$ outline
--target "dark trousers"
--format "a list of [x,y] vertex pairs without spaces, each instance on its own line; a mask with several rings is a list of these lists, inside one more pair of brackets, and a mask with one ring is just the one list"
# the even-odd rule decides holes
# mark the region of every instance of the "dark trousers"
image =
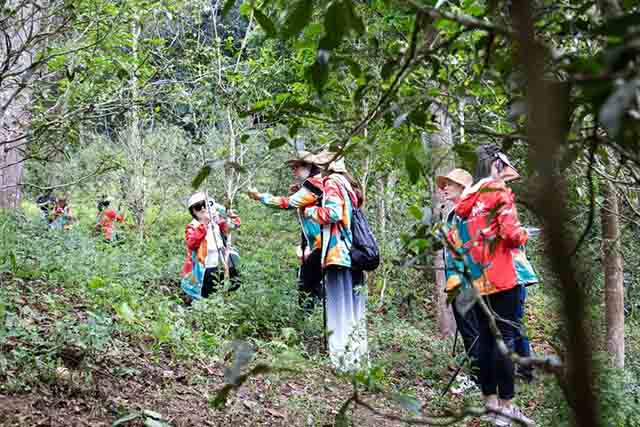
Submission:
[[322,276],[321,253],[321,249],[316,249],[308,256],[300,268],[298,280],[299,292],[299,304],[301,308],[307,312],[311,312],[317,302],[322,300],[323,296],[322,289]]
[[462,339],[466,353],[470,361],[473,377],[476,378],[479,371],[479,354],[478,323],[476,311],[473,307],[465,313],[464,317],[458,310],[455,301],[453,302],[452,308],[458,332]]
[[[531,357],[531,351],[529,339],[526,333],[523,322],[525,310],[525,305],[527,294],[527,288],[524,286],[518,286],[519,302],[516,314],[516,318],[519,326],[515,329],[514,342],[515,352],[521,357]],[[526,377],[530,377],[532,374],[532,368],[529,366],[524,367],[520,366],[518,371]]]
[[[201,294],[203,298],[207,298],[211,294],[224,285],[224,270],[220,270],[216,267],[212,268],[207,268],[204,273],[203,284]],[[236,291],[240,286],[240,279],[238,271],[232,266],[229,271],[230,275],[231,285],[230,291]]]
[[[514,365],[510,359],[501,354],[497,347],[496,340],[490,329],[488,318],[477,303],[475,308],[479,329],[479,347],[480,383],[482,392],[484,396],[497,394],[500,399],[507,400],[512,399],[515,393],[514,386]],[[493,312],[499,329],[506,345],[510,350],[514,350],[515,323],[517,319],[517,313],[519,302],[519,286],[508,290],[483,297],[484,301]]]

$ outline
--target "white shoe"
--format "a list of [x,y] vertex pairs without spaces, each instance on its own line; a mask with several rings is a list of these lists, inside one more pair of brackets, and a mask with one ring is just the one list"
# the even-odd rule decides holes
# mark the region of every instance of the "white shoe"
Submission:
[[519,408],[513,405],[509,407],[500,409],[500,414],[495,417],[494,425],[498,427],[509,427],[515,424],[519,426],[534,427],[536,423],[531,419],[525,416]]

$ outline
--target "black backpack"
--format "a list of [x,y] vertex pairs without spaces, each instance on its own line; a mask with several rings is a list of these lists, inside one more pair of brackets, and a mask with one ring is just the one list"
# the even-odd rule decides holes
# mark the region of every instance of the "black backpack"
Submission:
[[354,207],[353,209],[351,226],[352,238],[351,255],[352,269],[358,271],[373,271],[380,265],[380,256],[378,244],[361,209]]

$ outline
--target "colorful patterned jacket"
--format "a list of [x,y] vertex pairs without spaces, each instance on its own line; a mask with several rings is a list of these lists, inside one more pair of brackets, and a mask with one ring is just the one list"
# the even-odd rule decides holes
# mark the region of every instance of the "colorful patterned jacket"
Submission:
[[514,266],[514,251],[525,244],[528,236],[519,223],[513,193],[503,182],[487,178],[466,190],[455,208],[455,213],[460,219],[448,232],[448,245],[457,259],[464,262],[462,273],[459,266],[447,277],[447,290],[465,284],[465,277],[469,278],[482,296],[512,289],[517,283],[516,270]]
[[312,220],[303,215],[305,208],[319,204],[322,197],[322,192],[323,180],[320,174],[307,179],[298,191],[289,197],[279,196],[274,196],[268,193],[261,193],[258,198],[262,203],[268,206],[283,209],[298,209],[298,216],[309,248],[313,250],[320,249],[322,245],[320,229],[320,225]]
[[329,239],[326,245],[323,267],[334,266],[351,267],[351,261],[350,250],[352,242],[351,226],[353,207],[360,205],[356,194],[347,180],[339,174],[332,174],[322,180],[323,198],[321,206],[312,206],[305,209],[304,216],[323,226],[328,226]]
[[[206,226],[195,220],[185,226],[186,257],[181,272],[181,288],[191,297],[195,299],[201,299],[201,292],[205,270],[205,262],[208,252],[208,247],[206,238],[207,230]],[[218,226],[221,234],[228,235],[230,229],[234,229],[240,227],[240,220],[237,216],[232,220],[226,217],[226,212],[223,207],[217,206],[218,214],[214,220]]]

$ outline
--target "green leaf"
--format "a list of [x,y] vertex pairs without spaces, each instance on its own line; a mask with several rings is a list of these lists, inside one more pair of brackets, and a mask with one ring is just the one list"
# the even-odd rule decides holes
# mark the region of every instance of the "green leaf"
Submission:
[[151,410],[143,410],[143,414],[146,416],[157,419],[158,420],[163,420],[163,416],[159,413]]
[[226,0],[221,11],[221,19],[224,19],[232,9],[236,2],[236,0]]
[[272,38],[276,36],[277,32],[276,28],[272,20],[260,10],[254,8],[254,16],[259,24],[266,33],[267,37]]
[[211,168],[209,165],[205,165],[199,172],[192,182],[192,188],[197,189],[204,181],[210,174],[211,170]]
[[410,178],[411,183],[416,183],[420,177],[422,172],[422,165],[418,160],[413,152],[410,149],[405,156],[405,166],[409,175],[409,180]]
[[329,7],[325,15],[324,23],[325,35],[320,43],[320,48],[330,50],[337,48],[349,28],[349,21],[348,12],[341,1],[334,1]]
[[392,395],[393,400],[394,400],[398,403],[405,409],[412,413],[419,413],[423,405],[419,400],[414,397],[398,393]]
[[381,77],[383,80],[387,80],[393,73],[395,69],[398,64],[397,60],[394,58],[389,60],[383,65],[383,66],[381,70]]
[[416,205],[413,205],[409,207],[409,212],[416,220],[421,221],[423,216],[423,213],[421,209]]
[[355,11],[354,6],[351,0],[344,0],[344,9],[347,13],[348,20],[350,28],[354,30],[357,34],[361,35],[365,33],[365,26],[361,18]]
[[269,149],[274,149],[282,146],[286,144],[287,143],[287,139],[283,137],[282,137],[271,140],[269,143]]
[[128,323],[132,323],[135,319],[135,313],[130,307],[127,302],[123,302],[122,304],[118,305],[117,304],[114,308],[119,317],[123,320]]
[[113,422],[112,427],[116,427],[122,425],[138,418],[142,417],[142,414],[140,413],[135,412],[127,415]]
[[169,425],[166,421],[162,420],[158,420],[151,418],[146,418],[144,422],[145,427],[169,427]]
[[313,0],[299,0],[293,7],[289,9],[290,11],[285,20],[285,26],[282,34],[284,39],[288,39],[297,35],[304,29],[311,19],[313,12],[313,8],[314,4]]

